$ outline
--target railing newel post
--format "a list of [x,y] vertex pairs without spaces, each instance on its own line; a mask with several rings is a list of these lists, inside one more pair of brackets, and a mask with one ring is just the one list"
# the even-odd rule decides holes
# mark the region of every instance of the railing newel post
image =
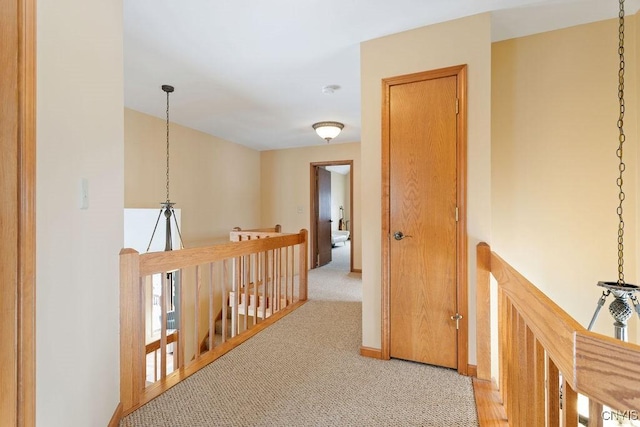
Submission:
[[139,271],[140,257],[138,252],[128,247],[120,251],[120,400],[124,410],[131,408],[139,403],[144,387],[145,374],[144,369],[146,364],[144,359],[145,354],[143,330],[144,320],[144,305]]
[[307,301],[308,271],[308,231],[305,229],[301,229],[300,233],[302,241],[300,245],[299,264],[299,301]]
[[477,378],[485,380],[491,380],[491,319],[490,285],[491,261],[491,250],[489,245],[483,241],[477,244],[477,257],[476,261],[477,265],[476,289],[477,333],[476,349],[477,355]]

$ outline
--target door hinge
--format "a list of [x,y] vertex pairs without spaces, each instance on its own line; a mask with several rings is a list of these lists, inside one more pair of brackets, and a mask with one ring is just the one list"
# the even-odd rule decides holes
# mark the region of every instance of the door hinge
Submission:
[[459,100],[460,99],[456,98],[456,102],[455,107],[456,115],[460,114],[459,113]]
[[457,206],[455,209],[455,221],[458,222],[459,220],[459,210]]

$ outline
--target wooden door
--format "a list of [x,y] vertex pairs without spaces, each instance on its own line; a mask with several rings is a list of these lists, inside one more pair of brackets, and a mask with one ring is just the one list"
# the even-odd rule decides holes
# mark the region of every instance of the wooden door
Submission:
[[454,319],[458,312],[457,285],[458,231],[457,227],[458,203],[458,182],[457,160],[458,122],[457,105],[458,77],[454,75],[434,78],[421,77],[388,87],[387,99],[388,171],[388,228],[389,232],[388,249],[388,307],[389,356],[414,361],[452,368],[458,368],[458,322]]
[[331,226],[331,173],[322,167],[316,167],[316,192],[318,199],[316,204],[317,214],[316,216],[317,220],[316,230],[317,234],[316,238],[317,250],[317,261],[316,266],[319,267],[327,264],[332,261]]

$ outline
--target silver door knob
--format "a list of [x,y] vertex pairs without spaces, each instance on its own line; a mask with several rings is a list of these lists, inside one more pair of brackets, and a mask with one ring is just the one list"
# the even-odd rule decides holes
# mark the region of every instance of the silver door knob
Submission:
[[401,231],[396,231],[393,236],[394,236],[395,240],[401,240],[408,237],[412,237],[413,236],[407,235],[403,235],[405,234]]

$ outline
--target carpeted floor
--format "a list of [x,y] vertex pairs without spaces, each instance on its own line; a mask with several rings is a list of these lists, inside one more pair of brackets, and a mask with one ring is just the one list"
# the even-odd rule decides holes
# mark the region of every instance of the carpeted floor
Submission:
[[471,381],[452,370],[398,360],[382,361],[360,356],[362,283],[360,275],[334,268],[336,264],[311,271],[309,275],[309,302],[291,314],[127,417],[121,423],[122,427],[145,426],[162,427],[231,426],[478,426]]
[[344,242],[338,243],[332,249],[332,261],[324,267],[327,269],[335,269],[339,270],[350,271],[350,259],[351,241],[348,240]]

